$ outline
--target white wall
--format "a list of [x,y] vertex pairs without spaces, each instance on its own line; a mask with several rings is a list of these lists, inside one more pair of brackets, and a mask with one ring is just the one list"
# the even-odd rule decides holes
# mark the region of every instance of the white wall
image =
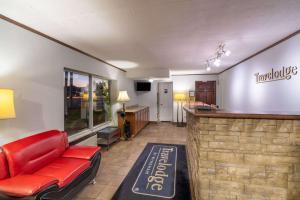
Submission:
[[149,106],[150,117],[150,121],[157,121],[157,89],[158,81],[153,81],[151,85],[151,91],[146,92],[142,91],[138,91],[136,92],[137,96],[137,100],[139,105],[148,106]]
[[[172,78],[169,80],[173,82],[173,92],[184,91],[188,92],[190,90],[195,90],[195,81],[217,81],[217,104],[219,105],[221,97],[220,98],[219,91],[218,76],[216,75],[185,75],[175,76],[176,75],[170,77]],[[152,84],[150,92],[137,92],[137,100],[140,105],[150,106],[150,120],[153,121],[157,121],[157,86],[159,82],[160,81],[154,81]],[[177,105],[174,101],[173,112],[173,121],[176,122],[177,120]],[[179,113],[179,121],[181,121],[181,113]],[[186,118],[185,111],[184,113],[184,121],[186,121],[185,116]]]
[[[128,90],[131,100],[128,104],[136,104],[137,102],[132,80],[125,78],[125,73],[119,70],[70,49],[5,21],[0,19],[0,88],[10,88],[15,90],[15,103],[17,118],[8,120],[0,120],[0,145],[19,138],[38,132],[51,129],[64,129],[64,67],[87,72],[111,79],[118,80],[117,84],[120,90]],[[120,106],[118,103],[113,106],[113,114]]]
[[[220,100],[221,98],[219,94],[219,86],[218,75],[175,75],[171,77],[171,78],[173,82],[173,91],[174,93],[182,91],[194,91],[195,89],[195,81],[216,81],[217,83],[216,91],[217,97],[217,105],[220,105]],[[174,108],[173,117],[173,118],[176,123],[177,119],[177,104],[178,103],[174,102],[173,110]],[[187,113],[183,112],[183,120],[185,123],[186,119],[186,114]],[[179,121],[181,121],[181,116],[182,116],[181,112],[179,112]]]
[[[295,112],[300,112],[300,58],[299,54],[300,50],[300,34],[299,34],[280,44],[229,70],[221,74],[219,78],[221,91],[221,104],[223,108],[228,109],[246,112],[269,112],[273,111],[286,112],[290,113]],[[280,69],[283,66],[298,66],[298,74],[289,80],[285,80],[256,84],[256,77],[253,75],[258,72],[262,74],[271,71],[272,67]]]
[[216,81],[217,83],[217,104],[219,104],[220,96],[219,98],[218,92],[219,86],[218,79],[218,75],[173,75],[171,78],[173,82],[173,86],[174,92],[179,91],[194,91],[195,89],[195,81]]

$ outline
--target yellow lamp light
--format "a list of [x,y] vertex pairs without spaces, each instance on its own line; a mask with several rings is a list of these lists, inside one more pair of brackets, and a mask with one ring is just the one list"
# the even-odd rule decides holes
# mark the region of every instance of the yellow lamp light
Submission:
[[177,92],[179,93],[175,93],[174,98],[175,101],[185,101],[187,97],[185,93],[181,92]]
[[7,119],[14,118],[16,117],[14,105],[14,91],[9,89],[0,89],[0,119]]
[[[178,102],[177,103],[177,122],[176,122],[178,127],[180,127],[184,126],[183,121],[183,101],[186,101],[187,96],[185,92],[176,92],[174,95],[174,101]],[[181,123],[179,123],[179,111],[181,111]]]

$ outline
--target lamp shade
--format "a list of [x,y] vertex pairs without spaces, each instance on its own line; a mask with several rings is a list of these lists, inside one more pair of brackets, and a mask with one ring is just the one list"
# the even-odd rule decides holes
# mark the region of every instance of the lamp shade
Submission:
[[175,93],[174,98],[175,101],[185,101],[186,99],[186,94],[183,92],[177,92],[179,93]]
[[130,100],[129,96],[128,95],[127,91],[119,91],[119,93],[117,101],[120,102],[126,102]]
[[0,89],[0,119],[6,119],[15,118],[16,116],[14,106],[14,94],[13,90],[5,89]]

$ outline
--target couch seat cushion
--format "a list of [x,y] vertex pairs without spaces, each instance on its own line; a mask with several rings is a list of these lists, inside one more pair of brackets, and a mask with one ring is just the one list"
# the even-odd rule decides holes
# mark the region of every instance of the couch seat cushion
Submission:
[[9,196],[20,197],[32,196],[33,195],[43,190],[48,188],[48,187],[57,183],[59,182],[56,178],[44,176],[34,175],[19,175],[11,178],[0,180],[0,192],[5,194]]
[[34,173],[35,175],[48,176],[58,179],[58,185],[60,188],[65,186],[69,184],[91,165],[91,162],[87,160],[82,159],[70,158],[58,158],[58,159],[51,163]]
[[64,153],[62,156],[62,157],[69,158],[76,158],[85,159],[89,160],[90,159],[101,149],[100,147],[88,146],[70,146]]

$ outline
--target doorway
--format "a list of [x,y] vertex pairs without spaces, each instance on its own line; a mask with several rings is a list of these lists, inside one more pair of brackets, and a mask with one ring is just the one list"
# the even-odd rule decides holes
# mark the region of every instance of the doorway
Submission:
[[205,82],[201,81],[195,81],[195,99],[196,101],[200,101],[210,105],[212,104],[216,105],[216,81],[209,81]]
[[159,82],[158,85],[158,120],[161,121],[173,121],[173,82]]

